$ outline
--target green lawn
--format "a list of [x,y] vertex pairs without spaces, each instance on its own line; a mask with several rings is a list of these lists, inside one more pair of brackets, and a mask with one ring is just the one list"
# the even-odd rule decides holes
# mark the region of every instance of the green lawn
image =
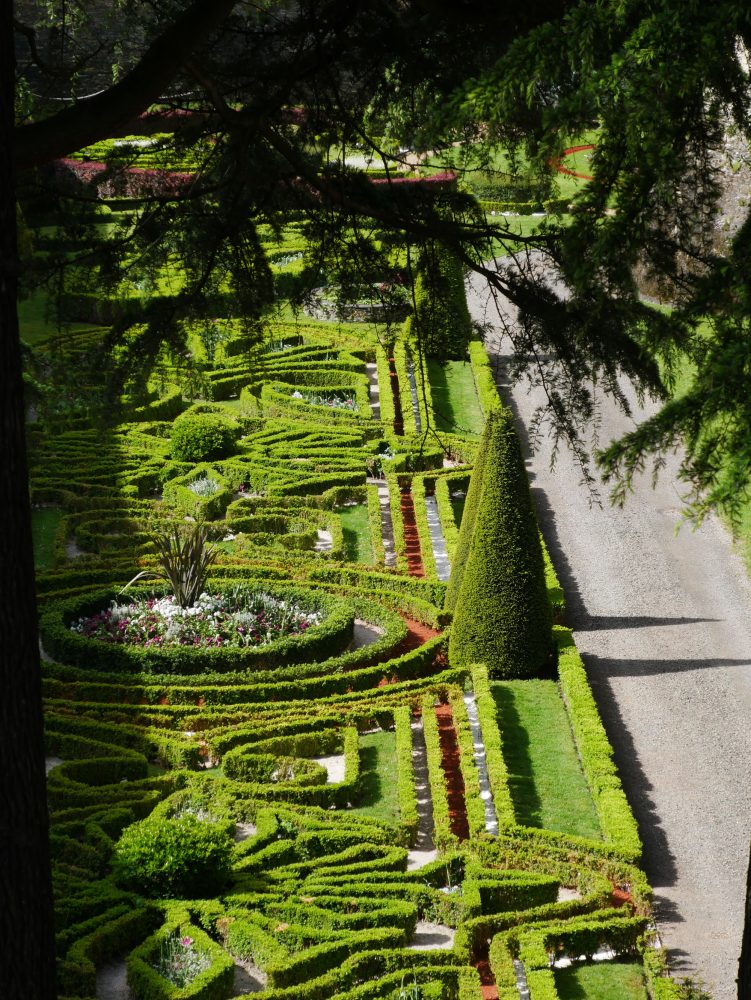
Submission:
[[370,529],[367,504],[357,504],[339,508],[337,511],[341,517],[344,543],[344,553],[347,560],[361,563],[373,566],[374,558],[370,534]]
[[466,496],[451,499],[451,506],[453,511],[455,523],[457,528],[460,528],[463,516],[464,509],[466,501]]
[[492,687],[497,707],[499,725],[503,736],[504,754],[510,776],[511,793],[518,820],[522,824],[601,840],[601,833],[591,796],[580,765],[566,713],[557,685],[554,681],[527,680],[494,683]]
[[53,507],[37,509],[32,511],[32,529],[35,563],[37,570],[47,570],[54,567],[54,543],[58,527],[63,516],[62,510]]
[[644,984],[644,978],[641,966],[633,962],[598,962],[555,971],[555,982],[560,1000],[649,1000]]
[[484,421],[478,398],[471,363],[462,361],[441,362],[429,359],[427,364],[428,374],[437,426],[437,429],[453,433],[478,435],[482,433]]
[[361,771],[361,781],[362,793],[359,805],[351,812],[364,814],[387,822],[398,823],[400,819],[396,779],[397,767],[395,735],[394,731],[377,731],[360,737]]
[[[54,315],[48,311],[48,296],[45,290],[38,289],[29,297],[18,301],[19,330],[21,338],[30,345],[36,345],[58,334],[58,328],[54,320]],[[67,328],[69,335],[81,331],[98,329],[96,325],[81,322],[74,322]]]

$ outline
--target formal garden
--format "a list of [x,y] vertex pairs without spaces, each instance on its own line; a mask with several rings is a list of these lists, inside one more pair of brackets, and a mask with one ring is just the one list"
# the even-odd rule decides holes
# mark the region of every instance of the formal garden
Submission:
[[[272,1000],[413,1000],[678,998],[651,915],[651,890],[640,867],[641,843],[566,616],[565,596],[540,536],[511,413],[499,392],[482,341],[471,331],[459,263],[445,253],[437,263],[446,293],[436,298],[418,271],[413,308],[366,294],[344,306],[329,287],[299,313],[286,307],[267,317],[261,340],[230,312],[186,329],[191,363],[165,350],[146,386],[107,401],[94,375],[111,327],[128,309],[135,329],[143,303],[181,278],[165,273],[153,289],[130,288],[117,299],[68,293],[64,329],[56,331],[38,297],[21,304],[22,334],[30,343],[28,431],[43,674],[59,996],[84,1000],[215,1000],[255,993]],[[305,253],[305,238],[293,217],[281,233],[268,232],[266,249],[278,289],[292,287]],[[95,201],[81,232],[118,237],[138,207],[138,191]],[[485,202],[486,213],[512,212],[523,227],[535,212],[561,211],[560,204]],[[39,253],[61,245],[54,217],[32,220]],[[84,184],[111,147],[65,165]],[[425,170],[422,183],[454,182]]]

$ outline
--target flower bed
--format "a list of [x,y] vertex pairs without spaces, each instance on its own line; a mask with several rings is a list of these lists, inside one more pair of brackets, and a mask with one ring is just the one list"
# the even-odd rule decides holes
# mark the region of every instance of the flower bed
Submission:
[[172,595],[143,597],[126,604],[112,603],[111,607],[73,622],[69,626],[71,630],[87,638],[109,643],[142,647],[186,646],[193,647],[229,647],[241,649],[264,645],[289,635],[300,634],[322,621],[322,611],[305,611],[296,604],[261,592],[238,588],[233,594],[201,594],[194,606],[181,608]]
[[266,587],[261,591],[249,581],[221,581],[221,589],[209,583],[213,596],[203,595],[195,608],[179,609],[163,589],[133,588],[131,604],[110,606],[119,596],[110,589],[52,603],[41,619],[40,628],[46,651],[65,662],[95,669],[166,674],[188,674],[256,668],[274,668],[284,664],[316,661],[339,653],[352,641],[354,614],[350,601],[297,587]]
[[310,392],[302,393],[298,390],[292,393],[292,398],[303,400],[313,405],[320,406],[326,406],[330,408],[345,410],[351,412],[358,412],[359,407],[356,400],[352,394],[340,393],[312,393]]

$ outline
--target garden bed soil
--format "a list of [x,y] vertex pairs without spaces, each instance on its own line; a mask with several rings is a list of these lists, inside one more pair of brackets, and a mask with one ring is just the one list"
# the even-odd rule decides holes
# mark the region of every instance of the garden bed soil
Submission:
[[425,571],[422,559],[419,534],[417,527],[413,498],[409,488],[403,488],[400,492],[400,502],[403,524],[406,556],[409,576],[424,577]]
[[449,704],[440,704],[435,710],[438,723],[442,760],[441,760],[446,782],[451,832],[461,840],[469,840],[469,830],[465,799],[465,788],[460,766],[460,752],[454,724],[452,708]]

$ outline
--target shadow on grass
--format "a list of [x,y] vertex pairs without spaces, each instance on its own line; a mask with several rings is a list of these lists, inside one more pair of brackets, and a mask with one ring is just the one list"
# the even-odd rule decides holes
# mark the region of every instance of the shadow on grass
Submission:
[[379,804],[382,798],[382,783],[378,768],[378,749],[374,746],[360,746],[360,770],[359,792],[357,804],[358,808],[372,808]]
[[457,529],[461,527],[464,509],[466,501],[466,497],[467,496],[451,500],[451,504]]
[[427,362],[427,366],[437,430],[450,432],[455,429],[458,415],[454,412],[452,404],[448,382],[444,365],[430,358]]
[[427,359],[427,369],[437,430],[454,433],[474,435],[482,433],[483,419],[470,362],[453,361],[441,362],[434,359]]
[[343,525],[342,529],[343,541],[343,546],[345,557],[348,561],[357,561],[359,553],[358,534],[354,529]]
[[536,827],[542,827],[542,803],[539,797],[535,783],[532,762],[529,750],[530,741],[528,733],[523,726],[515,704],[514,691],[509,687],[494,686],[493,691],[498,713],[498,723],[503,735],[503,753],[509,773],[509,784],[517,822],[524,825]]

